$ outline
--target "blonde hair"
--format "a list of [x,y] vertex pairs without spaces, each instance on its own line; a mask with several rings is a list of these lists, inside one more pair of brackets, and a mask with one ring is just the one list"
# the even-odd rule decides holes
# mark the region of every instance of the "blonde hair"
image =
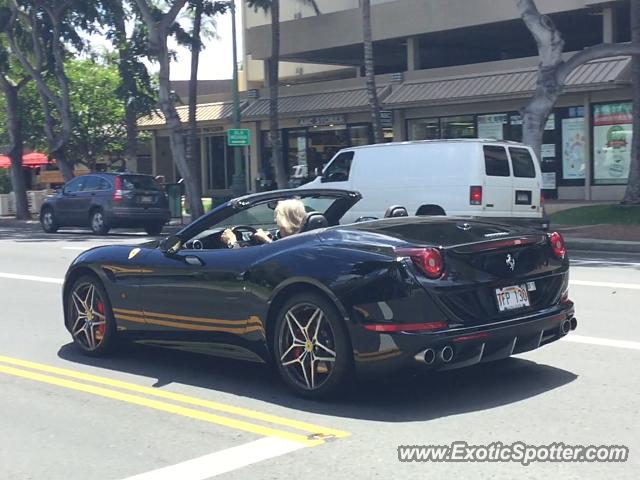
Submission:
[[302,201],[295,199],[291,199],[280,201],[275,209],[275,219],[278,226],[287,236],[297,233],[301,228],[306,216],[306,210]]

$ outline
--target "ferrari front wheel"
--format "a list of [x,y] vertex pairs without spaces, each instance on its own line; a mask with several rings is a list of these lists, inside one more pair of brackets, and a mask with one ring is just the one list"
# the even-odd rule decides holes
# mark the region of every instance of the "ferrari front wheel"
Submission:
[[85,354],[91,356],[103,356],[111,350],[115,342],[116,330],[110,303],[106,291],[98,279],[92,276],[81,276],[72,286],[66,299],[67,317],[67,326],[77,347]]
[[322,296],[309,293],[294,296],[286,302],[279,312],[275,328],[273,351],[279,374],[288,387],[299,395],[310,398],[321,398],[335,393],[346,384],[352,375],[353,362],[348,335],[343,321],[334,305]]

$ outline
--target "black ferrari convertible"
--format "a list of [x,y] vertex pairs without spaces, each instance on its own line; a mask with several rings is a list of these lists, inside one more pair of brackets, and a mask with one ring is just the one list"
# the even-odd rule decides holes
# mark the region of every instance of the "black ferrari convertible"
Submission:
[[[453,369],[506,358],[558,340],[576,327],[573,304],[568,297],[568,260],[561,235],[448,217],[409,217],[401,206],[390,207],[385,217],[340,226],[340,219],[361,197],[357,192],[338,190],[290,190],[257,194],[231,200],[162,241],[133,246],[104,246],[82,253],[68,269],[63,290],[65,322],[77,346],[88,355],[105,355],[120,339],[258,362],[274,362],[283,381],[297,393],[317,398],[336,391],[356,373],[377,375],[411,367],[435,370]],[[279,200],[299,197],[308,212],[300,233],[278,240],[273,212]],[[220,237],[225,228],[232,228],[242,248],[228,249]],[[252,235],[258,227],[271,232],[276,240],[268,244],[254,244]]]

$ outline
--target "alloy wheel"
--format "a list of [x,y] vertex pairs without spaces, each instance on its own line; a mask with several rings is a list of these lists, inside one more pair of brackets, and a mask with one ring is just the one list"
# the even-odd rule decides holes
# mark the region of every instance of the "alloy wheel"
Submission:
[[104,218],[102,212],[98,211],[96,211],[92,216],[92,228],[94,232],[99,232],[103,230],[104,226]]
[[279,336],[278,347],[279,360],[285,373],[291,381],[301,388],[312,391],[318,389],[332,376],[336,361],[335,334],[331,325],[322,309],[314,305],[305,303],[295,305],[286,312]]
[[53,216],[52,211],[48,210],[44,213],[43,218],[43,222],[46,228],[51,228],[53,224]]
[[105,305],[104,300],[94,284],[90,282],[78,284],[71,293],[72,305],[70,323],[71,326],[70,330],[74,339],[83,348],[88,351],[93,351],[99,348],[104,340],[106,329],[106,322]]

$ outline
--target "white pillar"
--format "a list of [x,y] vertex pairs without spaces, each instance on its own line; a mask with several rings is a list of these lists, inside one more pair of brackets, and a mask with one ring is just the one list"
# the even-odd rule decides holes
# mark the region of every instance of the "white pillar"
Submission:
[[590,93],[586,92],[584,96],[584,102],[583,106],[584,110],[584,132],[585,144],[584,148],[585,168],[585,200],[591,200],[591,189],[592,167],[592,156],[593,154],[591,146],[591,141],[592,131],[591,126],[592,122]]
[[200,139],[200,152],[201,162],[200,160],[201,168],[201,187],[203,194],[206,194],[208,189],[207,180],[208,161],[207,154],[207,148],[206,137],[203,135],[199,137]]
[[154,177],[157,176],[157,132],[153,130],[152,135],[151,149],[152,163],[152,173]]
[[617,38],[616,25],[616,10],[612,5],[608,5],[603,8],[602,12],[603,30],[603,43],[615,43]]
[[409,71],[420,70],[421,67],[420,62],[420,48],[419,41],[417,37],[408,37],[407,40],[407,70]]

